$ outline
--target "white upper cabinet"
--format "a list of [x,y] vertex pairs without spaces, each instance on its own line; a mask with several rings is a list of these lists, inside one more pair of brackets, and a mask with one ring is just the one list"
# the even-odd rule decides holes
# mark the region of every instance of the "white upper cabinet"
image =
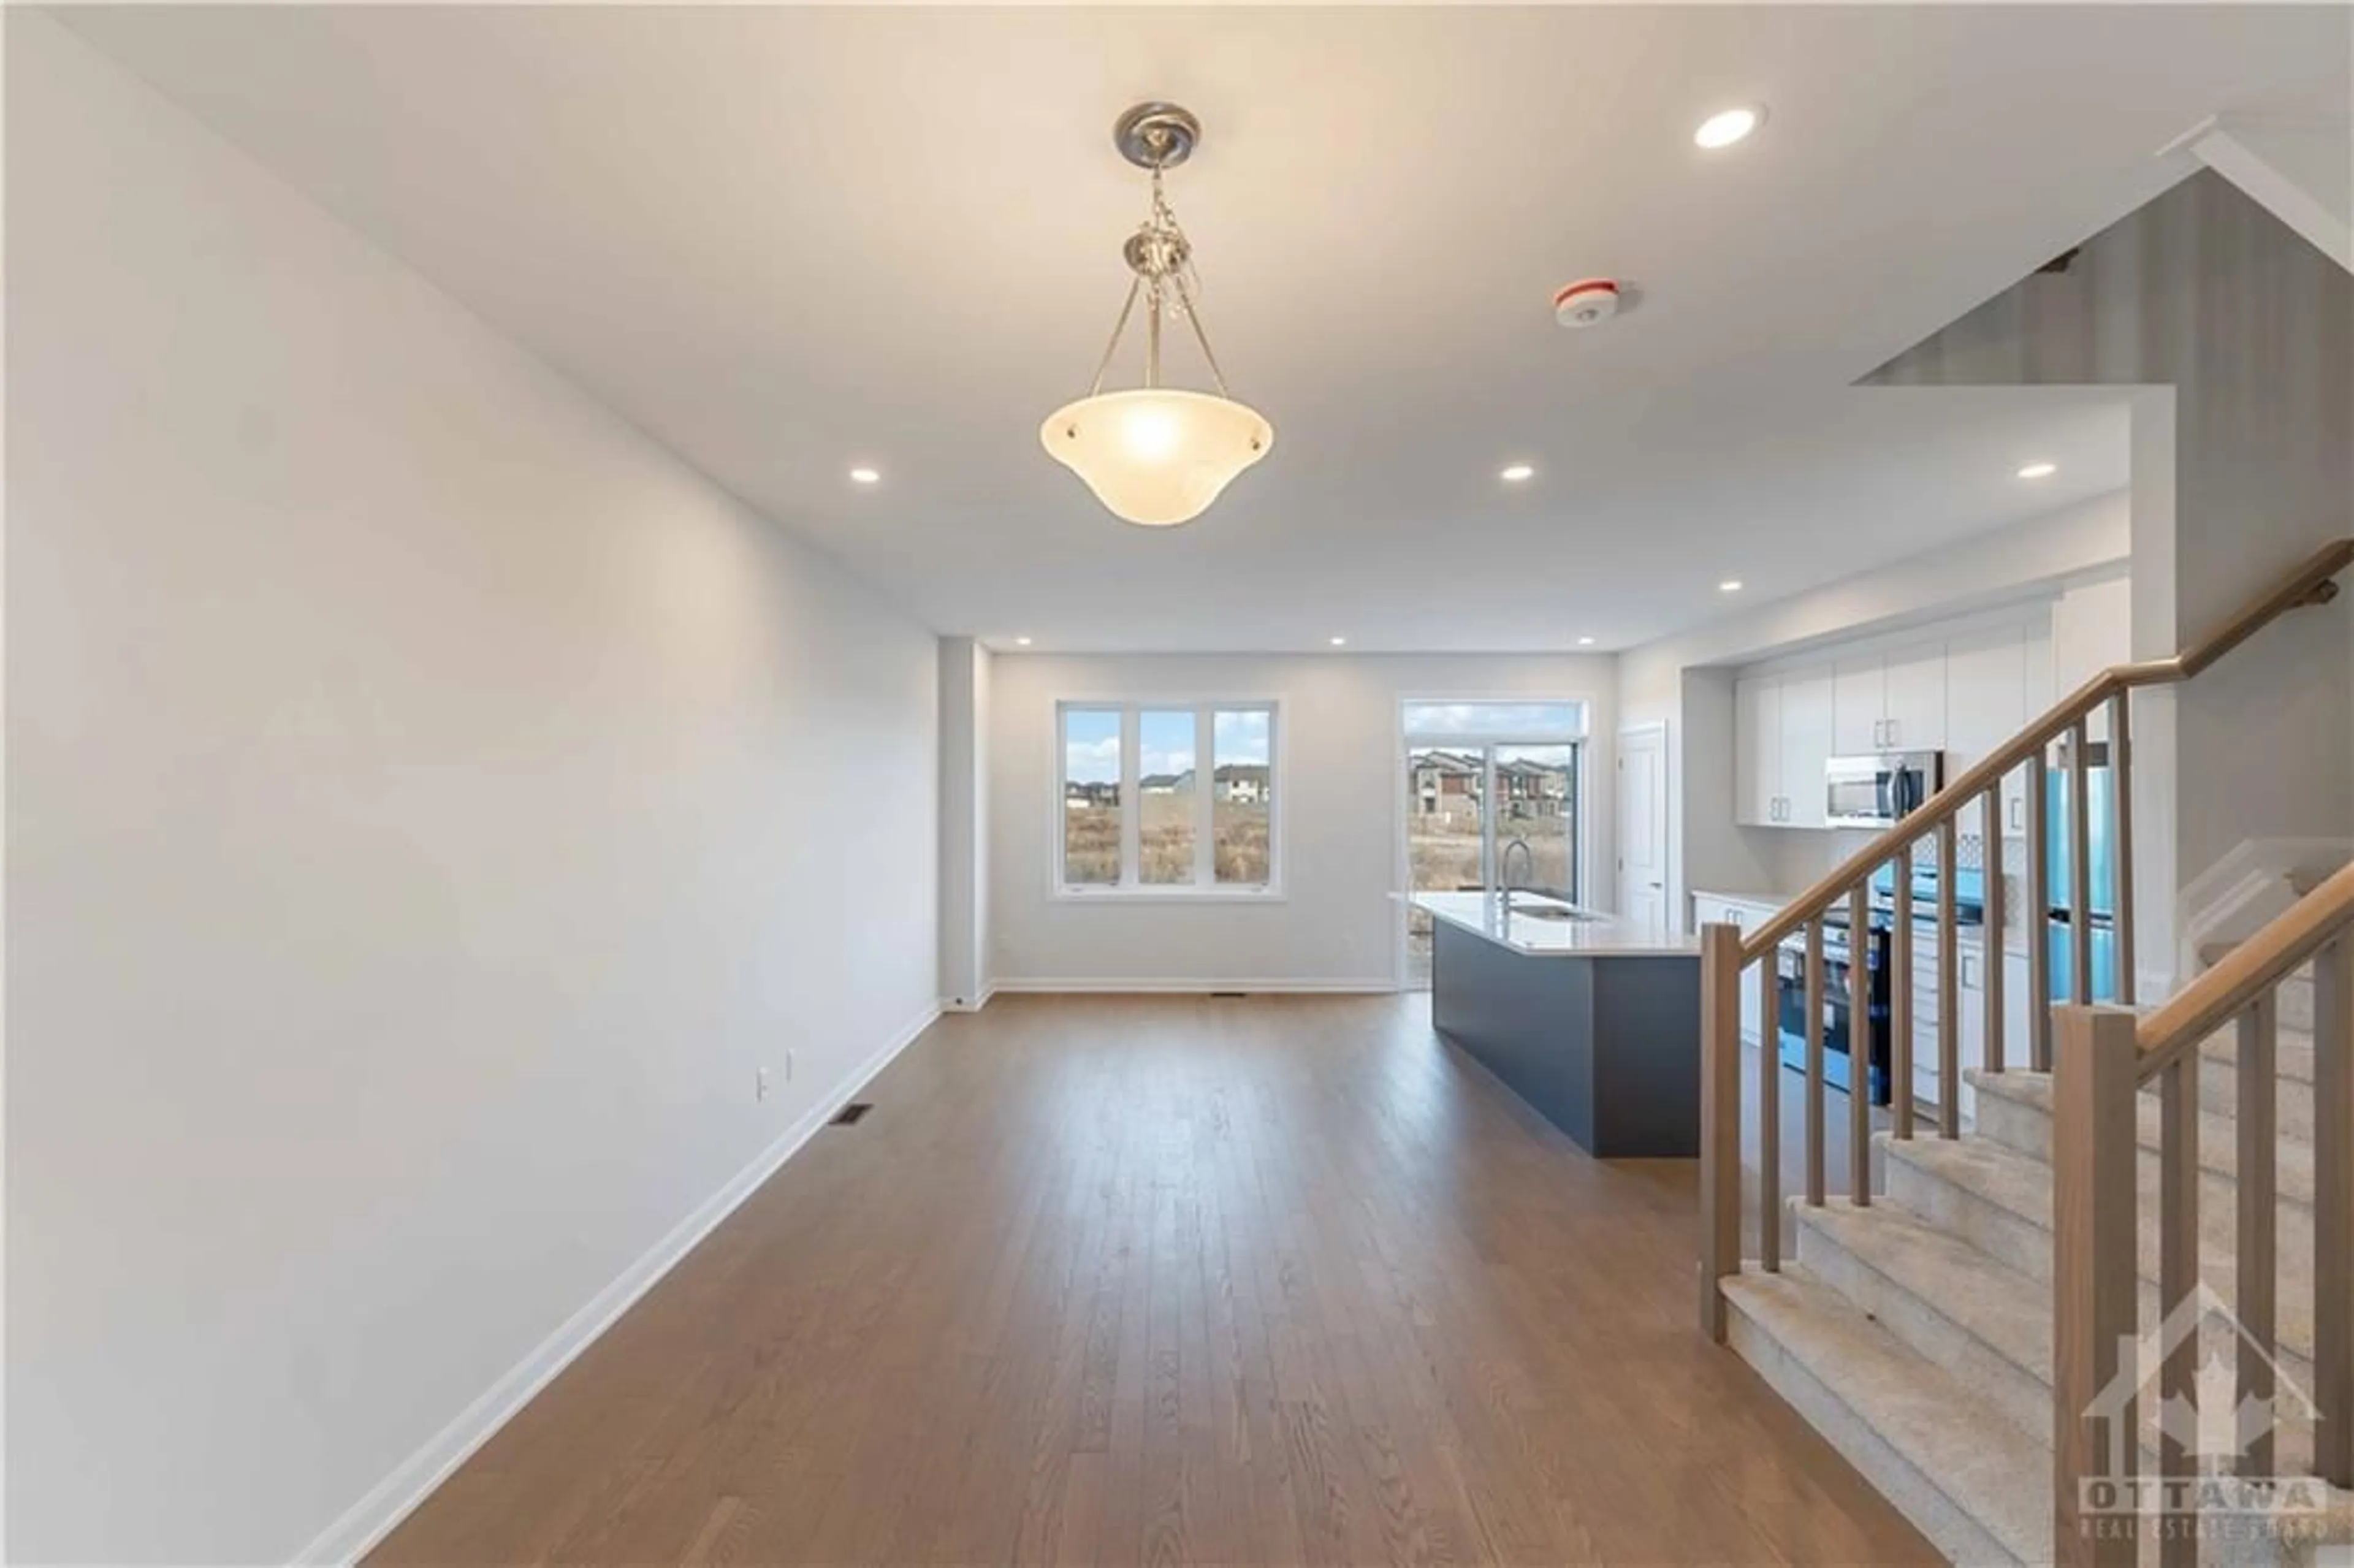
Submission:
[[1819,828],[1826,826],[1826,763],[1835,753],[1835,678],[1831,672],[1819,670],[1794,672],[1780,680],[1781,788],[1785,801],[1783,820],[1786,825]]
[[1881,738],[1886,715],[1886,682],[1883,658],[1876,652],[1842,660],[1834,666],[1834,754],[1840,756],[1862,756],[1883,750]]
[[1868,755],[1894,750],[1940,749],[1946,745],[1947,694],[1944,643],[1935,641],[1839,660],[1834,668],[1834,756]]
[[1949,775],[1976,763],[2017,733],[2031,715],[2027,709],[2027,643],[2023,627],[1994,627],[1956,638],[1947,644],[1946,669],[1949,701],[1946,728]]
[[1944,641],[1935,641],[1897,649],[1889,655],[1885,666],[1886,703],[1882,749],[1934,750],[1946,748],[1949,745],[1947,648]]
[[[1988,628],[1956,636],[1947,643],[1946,669],[1948,697],[1946,768],[1948,780],[1980,762],[2013,736],[2041,707],[2030,708],[2027,630],[2021,626]],[[2006,831],[2024,828],[2017,800],[2022,786],[2023,768],[2005,779]],[[1981,831],[1974,812],[1966,813],[1961,828],[1965,832]]]
[[[2055,696],[2067,694],[2113,665],[2128,662],[2131,657],[2130,584],[2126,578],[2117,577],[2069,588],[2052,607],[2051,658]],[[2094,712],[2088,727],[2094,739],[2106,739],[2108,717],[2105,706]]]
[[[2019,618],[1957,623],[1944,635],[1808,666],[1737,679],[1735,816],[1742,825],[1825,828],[1825,764],[1830,758],[1903,750],[1942,750],[1949,780],[1991,754],[2051,706],[2053,697],[2055,652],[2052,634],[2040,619]],[[2005,779],[2006,832],[2024,829],[2023,768]],[[1974,811],[1962,823],[1965,832],[1980,829]]]
[[1744,825],[1824,827],[1825,764],[1831,754],[1834,682],[1829,669],[1747,678],[1736,682],[1736,821]]
[[1781,731],[1779,683],[1776,677],[1746,678],[1736,682],[1735,790],[1735,817],[1741,825],[1777,825],[1781,819]]

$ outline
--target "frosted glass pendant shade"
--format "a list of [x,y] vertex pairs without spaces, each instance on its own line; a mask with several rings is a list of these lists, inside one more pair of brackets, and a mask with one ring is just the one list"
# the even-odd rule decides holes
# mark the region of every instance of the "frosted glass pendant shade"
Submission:
[[1078,475],[1109,511],[1131,524],[1167,527],[1189,522],[1207,508],[1236,475],[1264,457],[1272,444],[1273,429],[1266,418],[1246,405],[1206,393],[1162,388],[1146,388],[1095,395],[1061,408],[1044,423],[1040,436],[1047,452]]

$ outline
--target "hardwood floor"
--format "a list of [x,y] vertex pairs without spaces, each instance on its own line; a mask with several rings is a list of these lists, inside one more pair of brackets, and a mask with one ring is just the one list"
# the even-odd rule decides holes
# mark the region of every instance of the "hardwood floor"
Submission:
[[1933,1551],[1740,1361],[1694,1328],[1696,1167],[1688,1162],[1598,1162],[1583,1154],[1429,1032],[1426,999],[999,998],[983,1013],[946,1018],[870,1087],[875,1109],[855,1128],[827,1128],[381,1545],[371,1563],[1927,1563]]

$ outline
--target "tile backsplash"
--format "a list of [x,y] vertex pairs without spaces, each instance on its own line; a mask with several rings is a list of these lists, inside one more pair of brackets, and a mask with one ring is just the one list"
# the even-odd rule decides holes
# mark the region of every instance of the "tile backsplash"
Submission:
[[[1829,832],[1775,833],[1778,890],[1787,895],[1801,892],[1835,868],[1843,859],[1865,848],[1875,835],[1857,829]],[[2005,927],[2014,937],[2025,928],[2026,846],[2020,834],[2014,832],[2002,835]],[[1956,835],[1956,864],[1965,869],[1984,869],[1986,848],[1984,835],[1966,832]],[[1935,865],[1938,842],[1934,834],[1915,849],[1916,864]]]

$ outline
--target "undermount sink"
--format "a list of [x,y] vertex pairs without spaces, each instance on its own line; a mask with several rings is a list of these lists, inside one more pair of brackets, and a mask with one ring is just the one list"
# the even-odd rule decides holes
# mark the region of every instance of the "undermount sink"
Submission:
[[1522,906],[1509,905],[1509,912],[1516,916],[1564,923],[1589,921],[1595,917],[1576,910],[1554,905]]

